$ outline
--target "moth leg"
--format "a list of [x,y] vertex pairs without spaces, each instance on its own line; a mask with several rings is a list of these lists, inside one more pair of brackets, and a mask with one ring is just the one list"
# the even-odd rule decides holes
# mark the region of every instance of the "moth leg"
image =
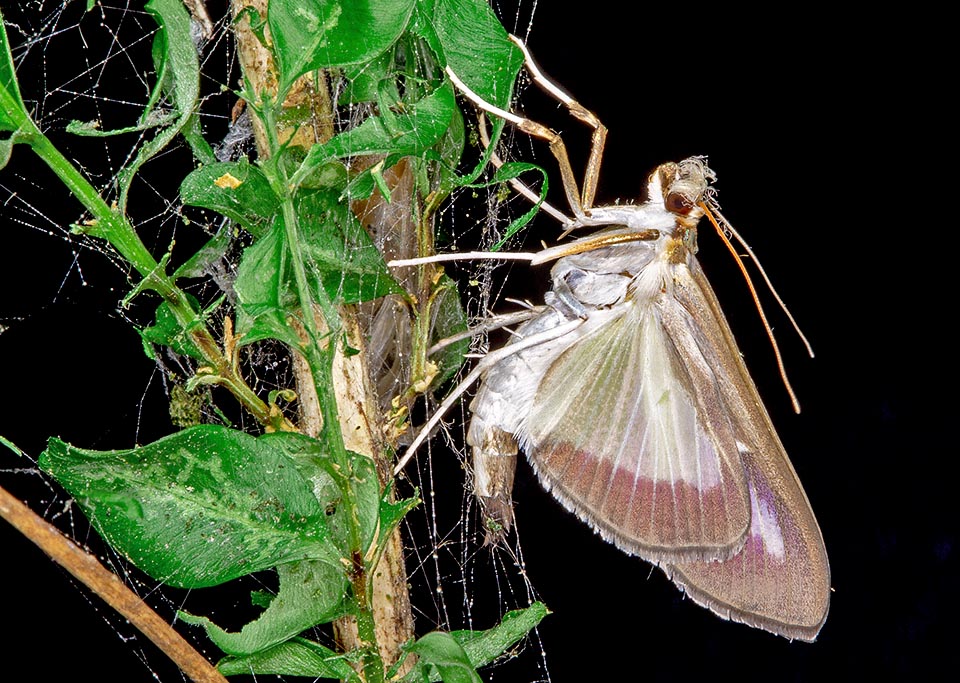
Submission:
[[463,339],[471,339],[477,335],[525,322],[538,315],[542,312],[544,306],[535,306],[529,305],[525,309],[511,313],[488,317],[484,323],[470,328],[465,331],[440,340],[430,347],[427,351],[427,355],[431,356],[446,347]]
[[440,422],[443,416],[467,389],[480,379],[483,374],[505,358],[518,353],[530,347],[542,344],[570,333],[582,324],[583,320],[573,319],[556,325],[494,351],[489,352],[459,384],[449,394],[422,428],[393,469],[394,476],[398,475],[428,437],[430,433]]
[[580,319],[587,319],[588,310],[577,300],[569,286],[564,286],[548,292],[545,295],[545,304],[565,315],[571,314]]
[[[533,190],[517,178],[513,178],[508,181],[515,191],[533,204],[540,202],[540,210],[545,212],[551,216],[567,229],[567,233],[578,227],[574,219],[567,216],[547,201],[542,201],[538,193]],[[486,126],[486,118],[482,110],[478,122],[478,129],[481,141],[485,149],[490,147],[491,141]],[[490,162],[499,170],[504,163],[495,150],[491,150]]]
[[[581,208],[588,213],[593,206],[599,178],[599,171],[606,140],[607,129],[593,112],[585,108],[564,90],[541,71],[524,42],[512,33],[508,38],[518,46],[523,53],[525,61],[525,67],[535,83],[552,97],[564,105],[572,116],[593,128],[590,153],[587,164],[580,201]],[[564,159],[566,154],[564,149]]]
[[592,208],[598,180],[599,168],[606,136],[606,129],[596,116],[580,105],[571,97],[567,95],[544,76],[532,61],[527,50],[519,39],[511,37],[520,46],[529,61],[525,63],[535,82],[564,104],[575,117],[594,127],[593,141],[585,179],[584,192],[581,194],[566,148],[560,135],[546,126],[503,109],[485,100],[469,88],[449,66],[445,71],[460,92],[482,110],[506,120],[527,134],[547,141],[551,152],[557,160],[566,197],[577,223],[587,223],[588,211]]

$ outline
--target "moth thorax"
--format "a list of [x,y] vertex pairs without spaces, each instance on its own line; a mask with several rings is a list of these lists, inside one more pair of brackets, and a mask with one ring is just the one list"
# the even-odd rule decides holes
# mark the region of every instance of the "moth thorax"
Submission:
[[[672,278],[670,274],[672,264],[669,260],[669,251],[661,254],[659,258],[653,260],[637,274],[628,287],[627,304],[641,304],[635,308],[631,306],[630,315],[645,315],[646,306],[672,290]],[[670,242],[675,241],[670,237]]]
[[665,248],[666,258],[667,262],[674,265],[686,263],[689,255],[697,253],[697,245],[696,238],[697,232],[695,227],[686,227],[678,225],[677,231],[667,241]]

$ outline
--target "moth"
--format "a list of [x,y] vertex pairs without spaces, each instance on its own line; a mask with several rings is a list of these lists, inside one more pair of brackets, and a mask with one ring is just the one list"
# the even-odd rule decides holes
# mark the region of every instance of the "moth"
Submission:
[[830,593],[830,570],[822,535],[808,500],[746,368],[719,303],[696,258],[697,223],[704,216],[723,223],[710,183],[716,178],[702,157],[662,164],[648,177],[646,201],[632,205],[592,206],[606,130],[600,121],[541,73],[521,40],[512,38],[524,52],[532,79],[595,130],[583,191],[579,190],[560,136],[544,126],[486,103],[448,70],[457,87],[480,108],[548,141],[559,166],[572,216],[563,218],[567,229],[598,228],[597,232],[531,256],[532,264],[554,262],[546,304],[516,330],[511,343],[487,355],[465,381],[483,380],[470,406],[472,416],[466,439],[473,451],[474,483],[494,542],[510,529],[513,519],[511,492],[518,451],[522,449],[543,486],[564,506],[622,550],[659,566],[689,597],[721,616],[793,639],[814,641],[827,617]]

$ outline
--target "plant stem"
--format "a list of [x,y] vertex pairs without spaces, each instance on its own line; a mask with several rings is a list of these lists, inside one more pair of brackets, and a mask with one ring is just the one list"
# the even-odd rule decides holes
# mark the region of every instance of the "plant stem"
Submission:
[[[363,455],[351,456],[345,449],[332,373],[333,360],[340,344],[341,316],[321,286],[316,289],[316,301],[308,283],[299,236],[299,221],[286,177],[278,163],[276,170],[287,244],[306,335],[303,351],[312,375],[314,388],[318,397],[326,443],[330,449],[329,455],[339,466],[344,508],[350,512],[350,557],[351,567],[348,573],[352,585],[357,611],[355,616],[361,648],[363,674],[366,683],[380,683],[384,677],[384,666],[377,644],[377,635],[368,583],[369,569],[366,561],[358,509],[360,502],[354,491],[352,457],[368,457]],[[263,106],[265,128],[272,158],[276,158],[280,145],[276,136],[275,105],[268,101]],[[323,334],[318,330],[314,304],[320,309],[325,325]]]
[[[343,464],[344,506],[355,515],[357,508],[353,488],[351,458],[370,457],[376,464],[381,486],[386,486],[391,468],[379,432],[379,405],[369,385],[367,358],[353,307],[336,307],[324,291],[311,292],[300,254],[289,254],[301,308],[303,329],[297,331],[305,343],[293,353],[302,425],[307,433],[316,437],[322,428],[336,462]],[[378,566],[362,546],[359,519],[354,516],[351,525],[350,579],[357,606],[356,617],[339,620],[334,626],[344,650],[357,650],[362,657],[361,674],[366,683],[379,683],[384,680],[384,668],[399,659],[401,645],[413,637],[412,619],[399,533],[379,541],[384,547]],[[240,60],[250,91],[248,95],[263,116],[254,123],[261,162],[275,160],[282,145],[300,144],[306,146],[332,137],[332,105],[323,74],[299,80],[288,93],[275,93],[276,81],[270,71],[270,56],[242,20],[235,25]],[[295,253],[300,242],[297,216],[288,181],[279,167],[274,177],[284,219],[287,243]],[[311,118],[298,127],[287,120],[287,129],[295,133],[295,140],[283,138],[275,121],[281,107],[298,107]],[[233,0],[234,15],[251,3],[263,17],[267,13],[267,0]],[[361,351],[351,356],[343,352],[344,338],[350,347]],[[309,131],[318,132],[314,139],[305,139]]]
[[287,431],[294,431],[293,425],[270,409],[245,382],[229,358],[222,351],[211,333],[183,292],[164,271],[162,266],[147,249],[127,219],[108,205],[97,191],[68,159],[30,122],[33,130],[22,137],[33,150],[56,174],[70,191],[94,217],[84,228],[88,233],[105,240],[118,251],[143,278],[137,290],[151,289],[163,298],[180,325],[220,379],[220,383],[229,389],[241,404],[266,426]]
[[118,577],[108,570],[93,556],[83,551],[51,525],[4,489],[0,487],[0,516],[11,524],[45,552],[49,557],[62,566],[137,628],[179,666],[191,679],[200,683],[227,683],[227,679],[188,643],[163,619],[126,586]]

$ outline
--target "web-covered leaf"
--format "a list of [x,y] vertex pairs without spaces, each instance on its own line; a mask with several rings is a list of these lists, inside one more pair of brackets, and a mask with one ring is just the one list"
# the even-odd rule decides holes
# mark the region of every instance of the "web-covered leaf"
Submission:
[[327,527],[326,504],[315,496],[314,485],[288,453],[291,449],[318,458],[325,457],[318,442],[302,435],[278,433],[255,438],[238,431],[211,425],[204,425],[182,431],[140,448],[117,451],[96,451],[77,448],[53,438],[38,463],[73,495],[103,537],[145,572],[171,585],[194,588],[215,585],[256,571],[299,560],[316,559],[336,568],[340,556]]

